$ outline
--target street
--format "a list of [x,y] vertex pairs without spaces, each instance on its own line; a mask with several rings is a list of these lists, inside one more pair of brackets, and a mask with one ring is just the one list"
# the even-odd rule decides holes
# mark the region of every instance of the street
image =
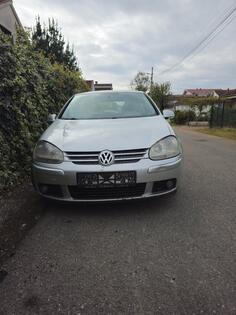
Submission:
[[236,314],[236,142],[191,131],[186,128],[176,128],[182,141],[185,155],[182,184],[176,194],[159,198],[132,202],[101,204],[64,204],[40,202],[45,209],[44,215],[19,245],[15,255],[5,262],[3,268],[9,273],[0,284],[0,314],[110,314]]

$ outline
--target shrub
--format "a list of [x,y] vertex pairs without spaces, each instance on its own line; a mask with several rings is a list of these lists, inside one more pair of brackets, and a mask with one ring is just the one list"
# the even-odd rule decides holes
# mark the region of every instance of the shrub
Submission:
[[209,113],[201,113],[197,118],[198,121],[209,121],[210,117]]
[[190,121],[192,121],[196,119],[196,115],[194,111],[190,110],[191,111],[180,111],[178,110],[175,112],[174,123],[181,125],[185,124]]
[[23,31],[19,30],[16,42],[13,46],[8,38],[0,31],[0,72],[1,76],[0,85],[0,185],[8,185],[15,182],[21,177],[29,173],[32,153],[35,143],[43,131],[47,126],[46,120],[49,112],[56,113],[70,96],[76,92],[88,90],[86,85],[79,71],[70,71],[57,64],[52,65],[49,60],[40,53],[34,50],[27,34]]

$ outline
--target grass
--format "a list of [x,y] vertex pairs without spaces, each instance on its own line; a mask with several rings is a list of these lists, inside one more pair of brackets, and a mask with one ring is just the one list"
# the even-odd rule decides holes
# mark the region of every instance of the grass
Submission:
[[236,140],[236,128],[200,128],[195,130],[197,131],[211,135],[212,135],[229,139],[234,140]]

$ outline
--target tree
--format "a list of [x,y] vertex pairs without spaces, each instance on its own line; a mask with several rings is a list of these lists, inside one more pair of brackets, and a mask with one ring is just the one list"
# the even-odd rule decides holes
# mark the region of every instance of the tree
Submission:
[[136,90],[145,92],[149,89],[150,85],[150,76],[143,72],[138,72],[134,79],[133,79],[131,83],[131,87]]
[[64,54],[64,63],[69,66],[67,67],[71,70],[73,70],[73,69],[77,70],[77,60],[75,55],[73,49],[71,49],[69,43],[67,43],[66,48]]
[[71,70],[79,70],[76,57],[73,50],[70,46],[69,43],[65,44],[64,38],[58,26],[57,22],[53,19],[48,19],[48,26],[41,26],[40,17],[37,17],[36,21],[36,25],[33,31],[32,36],[32,40],[36,51],[41,51],[48,58],[49,58],[52,63],[56,62],[63,65],[67,68]]
[[149,93],[152,98],[159,106],[161,111],[165,108],[168,102],[169,97],[171,94],[171,86],[170,82],[165,82],[160,84],[156,83],[153,84],[152,88]]

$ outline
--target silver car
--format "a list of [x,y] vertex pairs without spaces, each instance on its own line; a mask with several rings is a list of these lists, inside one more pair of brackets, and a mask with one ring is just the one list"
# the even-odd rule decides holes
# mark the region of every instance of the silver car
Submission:
[[175,133],[166,119],[171,117],[175,114],[169,110],[164,110],[163,115],[150,97],[142,92],[124,92],[104,91],[102,92],[89,92],[74,95],[64,106],[57,117],[53,116],[53,122],[43,134],[36,145],[33,156],[32,175],[33,183],[37,192],[43,196],[54,199],[69,201],[107,201],[146,198],[167,194],[176,191],[181,171],[182,151],[181,145]]

